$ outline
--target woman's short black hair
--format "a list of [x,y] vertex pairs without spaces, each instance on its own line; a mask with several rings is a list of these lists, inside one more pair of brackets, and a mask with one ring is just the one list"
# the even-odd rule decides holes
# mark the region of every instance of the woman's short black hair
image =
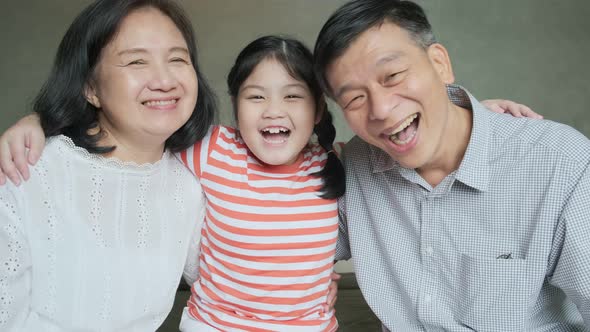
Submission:
[[332,91],[326,77],[326,71],[328,66],[345,52],[351,44],[357,39],[359,35],[373,27],[386,22],[392,23],[407,31],[417,45],[426,48],[436,42],[431,26],[423,9],[413,1],[399,0],[352,0],[336,10],[323,26],[317,38],[314,50],[314,69],[323,90],[331,97]]
[[98,146],[98,141],[103,133],[89,134],[89,130],[98,126],[98,109],[88,102],[84,95],[87,84],[91,79],[102,52],[106,45],[112,41],[122,22],[132,11],[147,7],[152,7],[160,11],[171,19],[182,34],[186,42],[192,63],[197,74],[198,86],[198,96],[195,109],[187,122],[165,141],[165,147],[174,152],[180,151],[189,147],[204,136],[215,118],[216,110],[216,97],[203,75],[199,70],[195,37],[191,23],[180,6],[171,0],[97,0],[84,9],[75,19],[68,29],[59,46],[51,72],[36,98],[33,109],[39,116],[46,137],[63,134],[71,138],[75,144],[93,153],[105,153],[114,150],[114,146]]
[[[227,78],[228,91],[232,99],[236,99],[241,86],[247,79],[259,63],[266,59],[273,59],[282,64],[289,74],[294,78],[306,84],[314,99],[316,106],[316,111],[322,111],[322,117],[319,122],[313,129],[318,138],[318,142],[328,153],[328,159],[323,169],[315,175],[323,178],[322,197],[329,199],[340,197],[344,194],[345,186],[345,177],[343,165],[333,150],[333,145],[336,132],[332,122],[332,117],[327,107],[323,93],[313,70],[313,56],[308,48],[298,40],[286,37],[270,35],[258,38],[247,45],[239,54]],[[234,102],[234,115],[237,119],[237,110]]]

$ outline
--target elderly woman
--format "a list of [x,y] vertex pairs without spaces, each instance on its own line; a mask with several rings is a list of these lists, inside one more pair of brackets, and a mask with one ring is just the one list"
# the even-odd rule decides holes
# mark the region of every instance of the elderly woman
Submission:
[[166,0],[98,0],[86,8],[72,23],[62,40],[49,78],[37,97],[34,108],[49,139],[39,162],[31,169],[35,176],[19,187],[9,185],[0,187],[0,331],[155,331],[170,312],[192,234],[197,233],[193,241],[198,241],[199,223],[203,218],[202,190],[196,179],[172,153],[190,147],[205,134],[214,116],[214,97],[198,70],[196,48],[191,25],[179,7]]

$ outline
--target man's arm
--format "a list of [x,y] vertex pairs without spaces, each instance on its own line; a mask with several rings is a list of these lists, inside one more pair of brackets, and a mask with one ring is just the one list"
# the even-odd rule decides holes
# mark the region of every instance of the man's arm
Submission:
[[345,196],[339,198],[338,204],[339,216],[339,232],[337,244],[336,249],[335,260],[347,260],[351,258],[350,246],[349,243],[347,222],[345,204]]
[[550,272],[548,276],[550,283],[563,290],[566,294],[577,306],[584,320],[586,327],[590,328],[590,165],[588,165],[573,190],[563,209],[555,235],[550,260]]

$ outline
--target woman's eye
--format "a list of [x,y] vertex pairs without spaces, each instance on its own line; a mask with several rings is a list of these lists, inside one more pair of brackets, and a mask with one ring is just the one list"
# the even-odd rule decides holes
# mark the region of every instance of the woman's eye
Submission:
[[146,63],[144,60],[138,59],[140,60],[134,60],[128,63],[128,65],[142,65]]
[[172,61],[170,62],[175,62],[184,63],[188,64],[189,63],[186,59],[180,58],[174,58],[170,60]]
[[299,99],[303,98],[302,96],[298,95],[287,95],[286,98],[289,99]]
[[262,96],[258,95],[254,95],[247,97],[247,99],[256,100],[260,100],[265,99]]

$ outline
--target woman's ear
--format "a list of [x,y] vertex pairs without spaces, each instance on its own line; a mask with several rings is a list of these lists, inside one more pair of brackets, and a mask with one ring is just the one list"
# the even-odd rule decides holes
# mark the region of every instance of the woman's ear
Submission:
[[427,52],[430,60],[441,80],[446,84],[452,84],[455,80],[451,62],[448,52],[443,45],[438,43],[434,43],[428,47]]
[[84,92],[86,100],[96,108],[100,108],[101,106],[100,101],[97,95],[96,90],[93,85],[94,84],[88,83],[85,85]]

